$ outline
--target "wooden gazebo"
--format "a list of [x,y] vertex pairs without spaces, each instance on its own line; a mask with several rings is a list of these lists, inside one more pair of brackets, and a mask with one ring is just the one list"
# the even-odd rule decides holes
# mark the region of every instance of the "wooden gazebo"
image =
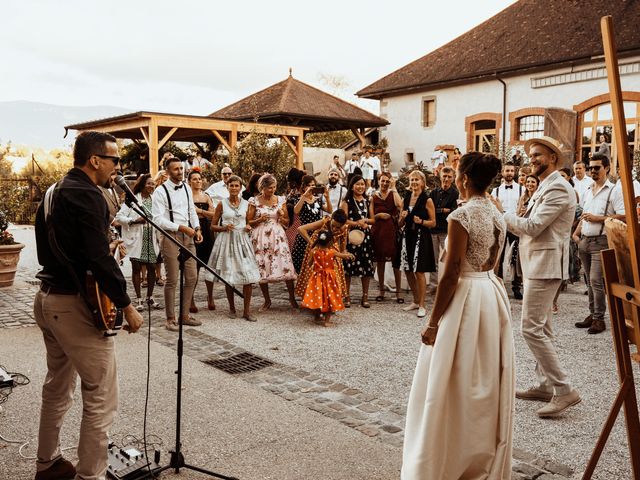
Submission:
[[65,126],[65,130],[75,130],[80,131],[93,130],[110,133],[117,138],[145,141],[149,150],[150,172],[154,175],[158,172],[159,150],[170,140],[180,142],[191,142],[220,143],[230,152],[236,148],[239,133],[249,133],[254,132],[266,134],[283,139],[296,155],[296,165],[301,169],[303,164],[303,139],[306,128],[302,126],[287,126],[247,121],[233,121],[199,116],[140,111],[133,113]]
[[303,126],[310,132],[319,132],[349,130],[364,144],[365,129],[389,125],[388,121],[361,108],[309,85],[294,78],[290,72],[288,78],[238,101],[209,115],[212,118],[236,121],[251,121],[281,125]]

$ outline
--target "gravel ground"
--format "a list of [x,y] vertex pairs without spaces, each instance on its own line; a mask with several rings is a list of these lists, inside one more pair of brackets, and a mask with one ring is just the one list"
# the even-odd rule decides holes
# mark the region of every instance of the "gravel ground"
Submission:
[[[227,305],[222,288],[217,284],[215,291],[217,311],[196,314],[205,323],[198,329],[255,353],[288,365],[296,366],[395,403],[406,403],[420,343],[419,334],[423,321],[404,311],[390,298],[381,304],[371,300],[372,308],[364,309],[359,306],[359,287],[356,281],[352,296],[353,306],[335,316],[337,325],[331,329],[313,326],[310,314],[292,310],[288,304],[284,287],[275,285],[272,289],[273,307],[269,312],[258,314],[259,320],[256,324],[226,318]],[[560,312],[554,317],[560,358],[583,401],[560,419],[542,421],[534,413],[541,403],[516,400],[516,414],[514,422],[514,447],[570,466],[575,469],[574,479],[581,476],[617,392],[618,382],[610,329],[599,335],[587,335],[585,331],[577,329],[572,324],[588,314],[587,296],[583,295],[585,286],[572,284],[560,297]],[[623,418],[619,417],[593,478],[602,479],[624,479],[632,477]],[[521,302],[511,299],[517,367],[517,388],[526,388],[535,382],[533,359],[519,332]],[[32,234],[28,227],[16,233],[28,244],[25,253],[32,247],[28,241]],[[206,305],[204,284],[199,284],[197,292],[198,305]],[[21,268],[34,268],[37,263],[29,254],[27,260],[21,260]],[[257,308],[261,303],[260,292],[255,288],[253,304]],[[634,364],[637,391],[640,384],[640,368]],[[376,296],[377,284],[372,283],[371,292]]]
[[[285,364],[297,366],[396,403],[406,403],[420,343],[419,334],[423,322],[414,315],[405,312],[390,298],[383,303],[372,302],[372,308],[366,310],[358,305],[359,289],[355,289],[352,308],[338,314],[334,328],[320,328],[311,323],[311,314],[291,311],[282,288],[276,286],[273,310],[260,314],[257,324],[228,319],[218,311],[226,312],[227,306],[220,289],[216,289],[218,312],[215,316],[199,315],[205,321],[202,328],[205,332],[233,343],[255,353]],[[617,392],[618,382],[610,330],[600,335],[589,335],[583,330],[577,329],[572,325],[589,313],[584,285],[571,285],[560,297],[560,312],[554,316],[561,362],[567,370],[571,380],[582,396],[583,402],[569,411],[564,418],[553,420],[540,420],[534,412],[543,404],[516,400],[516,415],[514,423],[514,447],[572,466],[577,479],[583,471]],[[624,423],[621,419],[615,426],[594,478],[605,479],[631,478]],[[519,332],[521,301],[511,299],[517,368],[517,388],[526,388],[535,383],[534,360]],[[262,301],[255,290],[253,304],[258,307]],[[198,298],[204,303],[204,289],[199,287]],[[636,383],[640,385],[639,369],[635,368]],[[372,292],[377,291],[377,284],[372,284]]]

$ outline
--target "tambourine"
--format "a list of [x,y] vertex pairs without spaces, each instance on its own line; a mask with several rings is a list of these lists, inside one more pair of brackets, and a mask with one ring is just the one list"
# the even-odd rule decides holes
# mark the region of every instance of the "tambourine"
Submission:
[[353,245],[357,246],[362,244],[365,238],[365,233],[361,230],[357,229],[353,229],[349,231],[348,236],[348,242]]

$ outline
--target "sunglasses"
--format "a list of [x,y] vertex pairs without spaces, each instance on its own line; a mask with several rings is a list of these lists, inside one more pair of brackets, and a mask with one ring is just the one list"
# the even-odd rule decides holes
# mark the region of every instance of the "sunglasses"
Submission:
[[598,171],[603,167],[599,165],[595,165],[593,166],[589,166],[585,168],[590,171],[592,170],[597,172]]
[[112,160],[115,166],[116,165],[120,162],[120,157],[118,156],[113,156],[96,154],[94,155],[101,158],[106,158]]

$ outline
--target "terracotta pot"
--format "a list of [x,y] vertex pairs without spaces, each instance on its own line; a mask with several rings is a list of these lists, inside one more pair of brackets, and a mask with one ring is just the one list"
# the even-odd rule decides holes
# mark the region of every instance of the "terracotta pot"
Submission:
[[21,250],[26,246],[23,244],[18,243],[11,245],[0,245],[0,287],[7,287],[13,285]]

